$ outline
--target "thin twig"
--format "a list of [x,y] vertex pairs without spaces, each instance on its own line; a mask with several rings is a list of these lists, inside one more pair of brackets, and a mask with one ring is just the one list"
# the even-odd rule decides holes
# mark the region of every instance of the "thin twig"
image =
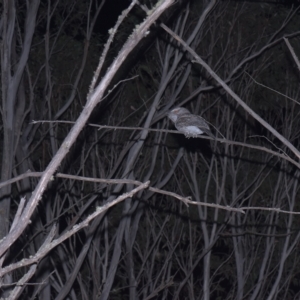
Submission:
[[100,58],[99,63],[94,74],[91,84],[89,88],[89,92],[87,98],[88,100],[94,91],[96,83],[98,79],[106,57],[110,47],[117,32],[117,30],[137,2],[137,0],[133,0],[126,10],[125,9],[119,17],[116,24],[115,24],[114,28],[109,29],[109,37],[104,47],[104,49]]
[[299,60],[296,55],[293,48],[292,47],[289,42],[287,38],[284,37],[283,39],[285,42],[287,46],[290,51],[293,58],[300,72],[300,64]]
[[[183,202],[187,206],[189,205],[187,204],[196,205],[210,207],[230,211],[243,213],[244,214],[246,210],[252,210],[250,209],[257,210],[273,211],[281,213],[292,214],[300,215],[300,212],[293,212],[282,210],[278,208],[260,207],[242,207],[236,208],[228,206],[223,206],[218,204],[202,202],[192,201],[190,197],[184,197],[173,192],[171,192],[152,187],[147,186],[148,189],[153,192],[171,196],[178,199]],[[139,186],[139,187],[145,184],[137,180],[123,179],[111,179],[95,178],[79,176],[59,173],[57,173],[54,177],[76,180],[92,182],[100,183],[113,184],[131,184]],[[43,172],[27,172],[15,178],[14,177],[15,181],[20,180],[25,178],[23,177],[37,177],[42,176]]]
[[[232,141],[227,139],[213,138],[212,138],[208,136],[202,135],[195,138],[208,139],[218,141],[222,143],[245,147],[249,148],[266,152],[283,159],[288,161],[296,166],[300,169],[300,164],[289,156],[274,151],[268,148],[260,146],[245,143],[241,142]],[[162,132],[176,134],[181,134],[183,133],[173,130],[157,129],[138,127],[130,127],[110,126],[106,125],[88,124],[89,126],[96,127],[100,129],[126,130],[143,130],[147,129],[148,131],[155,132]],[[32,122],[33,124],[40,123],[52,123],[50,122],[57,123],[62,123],[71,124],[74,122],[68,121],[51,121],[33,120]],[[1,189],[2,185],[0,182],[0,187]],[[280,149],[283,153],[285,153],[284,151]]]
[[265,85],[260,83],[253,78],[248,72],[244,71],[244,73],[248,75],[256,84],[261,86],[274,92],[284,97],[293,101],[298,104],[300,104],[298,101],[284,94],[279,92],[280,91],[276,91],[276,90],[269,87]]

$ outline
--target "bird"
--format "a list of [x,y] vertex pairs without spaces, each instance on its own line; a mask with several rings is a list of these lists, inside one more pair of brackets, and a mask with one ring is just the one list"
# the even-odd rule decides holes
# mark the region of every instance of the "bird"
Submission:
[[168,113],[168,118],[173,122],[177,130],[182,133],[188,138],[193,137],[197,137],[200,135],[205,134],[215,139],[215,137],[212,133],[206,121],[201,117],[197,115],[192,114],[188,109],[181,107],[177,107],[173,109]]

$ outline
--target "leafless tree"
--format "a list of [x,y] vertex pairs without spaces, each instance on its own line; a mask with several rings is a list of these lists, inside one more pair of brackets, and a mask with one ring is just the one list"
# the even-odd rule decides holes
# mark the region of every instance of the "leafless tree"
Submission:
[[[1,244],[1,296],[11,299],[239,299],[298,299],[297,271],[299,238],[297,217],[299,188],[299,87],[298,80],[299,32],[296,28],[299,9],[276,8],[266,4],[207,1],[132,1],[120,15],[105,41],[96,28],[105,7],[106,1],[12,1],[4,0],[1,18],[2,158],[0,192]],[[166,117],[167,111],[176,106],[184,106],[194,113],[205,117],[217,139],[201,137],[188,139],[176,133]]]

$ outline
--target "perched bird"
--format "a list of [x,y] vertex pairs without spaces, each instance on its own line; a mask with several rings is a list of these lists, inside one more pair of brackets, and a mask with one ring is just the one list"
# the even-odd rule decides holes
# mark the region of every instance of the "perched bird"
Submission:
[[206,134],[213,138],[215,138],[210,129],[209,126],[203,118],[197,115],[194,115],[189,112],[190,111],[185,108],[181,107],[177,107],[172,110],[168,113],[168,118],[173,122],[175,126],[178,131],[184,133],[184,134],[187,138],[192,137],[196,137],[205,133]]

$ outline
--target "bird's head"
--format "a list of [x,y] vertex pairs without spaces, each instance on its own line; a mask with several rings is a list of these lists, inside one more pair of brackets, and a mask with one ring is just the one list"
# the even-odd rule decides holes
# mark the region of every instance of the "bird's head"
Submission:
[[181,107],[177,107],[173,109],[168,113],[168,118],[174,123],[175,123],[178,117],[179,116],[183,114],[190,113],[186,108]]

